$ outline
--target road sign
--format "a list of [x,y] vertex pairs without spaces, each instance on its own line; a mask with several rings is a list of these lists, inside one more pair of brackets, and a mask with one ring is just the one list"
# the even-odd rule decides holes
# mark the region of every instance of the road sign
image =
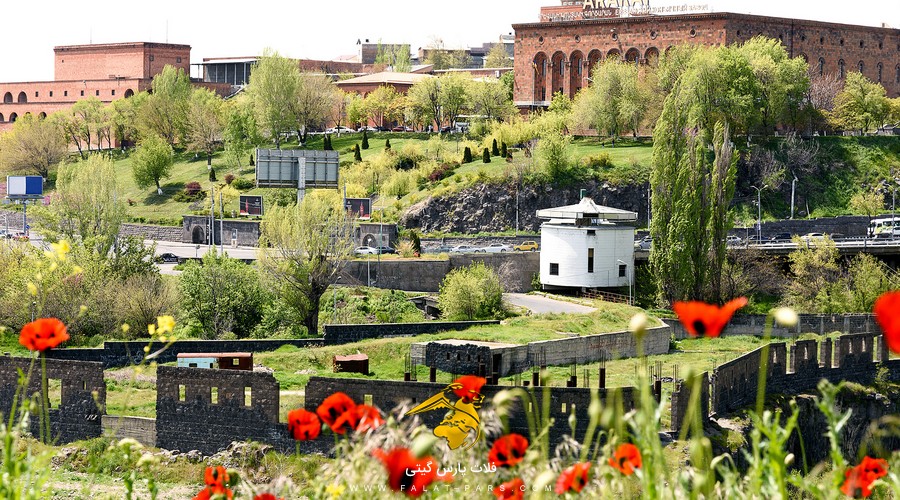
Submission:
[[43,199],[43,178],[40,176],[7,176],[7,197],[16,200]]
[[[339,151],[257,149],[256,170],[256,179],[258,187],[276,187],[304,189],[309,188],[336,188],[338,185]],[[301,165],[305,165],[301,172]]]
[[344,201],[345,210],[355,216],[361,219],[369,219],[371,215],[371,198],[346,198]]
[[241,195],[239,198],[239,211],[240,215],[252,215],[259,216],[263,215],[263,197],[256,195]]

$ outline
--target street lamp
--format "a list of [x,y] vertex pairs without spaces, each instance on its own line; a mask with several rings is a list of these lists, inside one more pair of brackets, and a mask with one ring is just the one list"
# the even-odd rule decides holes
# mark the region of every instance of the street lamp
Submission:
[[760,188],[754,186],[750,186],[757,190],[758,196],[758,211],[757,232],[757,243],[761,242],[761,190],[768,186],[764,185]]
[[798,179],[794,173],[794,179],[792,180],[791,187],[792,185],[791,192],[791,213],[790,218],[792,219],[794,218],[795,196],[795,186],[798,180]]
[[633,284],[633,273],[629,265],[621,260],[617,259],[616,261],[618,264],[626,266],[629,285],[629,292],[628,301],[629,305],[633,305],[632,282]]

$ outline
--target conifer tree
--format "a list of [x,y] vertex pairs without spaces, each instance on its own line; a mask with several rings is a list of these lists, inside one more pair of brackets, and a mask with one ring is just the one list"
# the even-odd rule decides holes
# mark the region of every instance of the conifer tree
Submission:
[[472,153],[470,147],[469,148],[468,146],[464,148],[464,152],[463,159],[462,163],[471,163],[473,160]]
[[367,136],[367,132],[364,128],[363,132],[362,145],[362,149],[369,149],[368,137]]
[[391,146],[389,138],[387,138],[385,142],[385,150],[391,150]]
[[490,163],[491,161],[490,156],[490,152],[488,148],[484,148],[482,157],[483,163]]
[[498,148],[498,144],[496,138],[492,140],[491,156],[500,156],[500,151]]
[[354,147],[354,161],[357,162],[361,162],[362,160],[361,156],[360,145],[357,143]]

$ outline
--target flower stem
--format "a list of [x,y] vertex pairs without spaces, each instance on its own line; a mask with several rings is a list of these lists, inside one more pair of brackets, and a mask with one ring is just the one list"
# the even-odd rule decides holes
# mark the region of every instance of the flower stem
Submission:
[[771,311],[766,317],[763,335],[763,346],[761,350],[760,369],[759,368],[757,391],[756,411],[757,415],[761,416],[764,408],[768,367],[771,334],[774,321],[774,317]]

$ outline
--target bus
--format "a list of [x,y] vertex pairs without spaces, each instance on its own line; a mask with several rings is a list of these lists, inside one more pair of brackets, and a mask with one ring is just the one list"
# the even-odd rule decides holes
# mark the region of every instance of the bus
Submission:
[[885,218],[873,219],[869,224],[867,233],[869,237],[878,238],[884,238],[894,236],[900,236],[900,217],[896,218],[893,217],[889,218]]

